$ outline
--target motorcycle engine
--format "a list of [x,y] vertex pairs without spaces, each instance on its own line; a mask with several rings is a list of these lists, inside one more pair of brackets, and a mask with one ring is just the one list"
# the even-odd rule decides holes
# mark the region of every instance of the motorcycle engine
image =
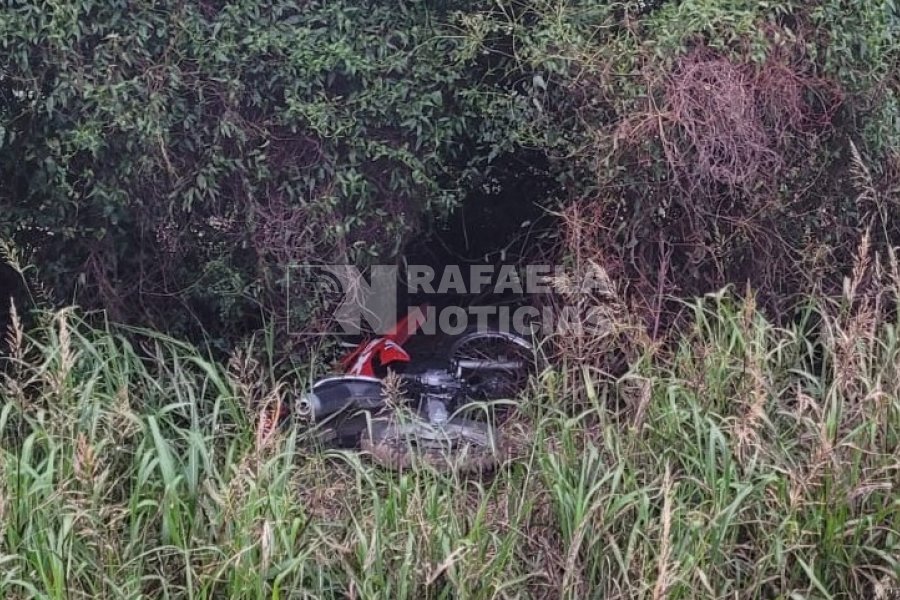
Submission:
[[411,376],[421,388],[421,391],[426,394],[443,396],[448,394],[452,396],[463,390],[463,382],[445,369],[429,369],[423,372]]
[[440,369],[427,369],[429,370],[410,376],[423,402],[429,422],[441,424],[448,422],[449,414],[456,402],[463,393],[463,382],[448,371]]

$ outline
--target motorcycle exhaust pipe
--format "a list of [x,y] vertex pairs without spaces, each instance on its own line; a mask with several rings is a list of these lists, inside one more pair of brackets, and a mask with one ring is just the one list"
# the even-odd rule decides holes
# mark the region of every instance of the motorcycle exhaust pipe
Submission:
[[303,395],[296,403],[296,414],[301,419],[316,422],[335,414],[346,410],[373,409],[382,405],[381,399],[349,397],[323,397],[314,393],[309,393]]
[[321,408],[317,411],[317,407],[321,407],[321,401],[313,394],[303,394],[296,403],[295,408],[295,415],[304,420],[316,420],[317,412],[318,412],[321,417]]
[[384,397],[381,383],[378,379],[358,378],[335,378],[330,380],[325,380],[316,384],[311,392],[304,394],[298,399],[295,406],[296,416],[301,419],[315,422],[345,410],[375,409],[384,405]]

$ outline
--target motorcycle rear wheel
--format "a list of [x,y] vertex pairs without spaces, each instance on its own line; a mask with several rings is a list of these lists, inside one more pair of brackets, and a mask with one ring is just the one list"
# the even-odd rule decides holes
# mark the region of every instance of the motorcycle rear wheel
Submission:
[[468,385],[472,399],[478,401],[506,399],[513,399],[524,390],[534,366],[534,352],[530,342],[518,335],[497,330],[472,331],[456,340],[449,352],[450,363],[458,366],[459,375]]

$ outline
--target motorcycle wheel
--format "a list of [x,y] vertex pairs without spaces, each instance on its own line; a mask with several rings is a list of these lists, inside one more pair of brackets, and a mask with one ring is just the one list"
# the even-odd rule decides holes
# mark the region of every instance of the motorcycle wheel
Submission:
[[481,401],[505,399],[512,399],[525,389],[534,364],[534,354],[532,345],[529,341],[515,334],[495,330],[493,331],[474,331],[463,335],[451,347],[449,357],[452,365],[459,365],[459,373],[468,386],[473,400]]
[[460,418],[454,419],[443,425],[435,425],[421,419],[415,418],[403,423],[395,419],[381,419],[373,421],[368,431],[363,433],[360,440],[361,448],[370,454],[377,463],[394,470],[404,470],[419,465],[426,465],[441,473],[481,473],[493,470],[507,457],[508,449],[500,433],[485,423]]

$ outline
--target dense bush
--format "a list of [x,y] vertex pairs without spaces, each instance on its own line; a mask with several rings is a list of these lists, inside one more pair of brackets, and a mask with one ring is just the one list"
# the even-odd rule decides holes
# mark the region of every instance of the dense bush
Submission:
[[572,198],[592,204],[591,212],[600,217],[595,233],[607,247],[606,260],[619,265],[642,292],[702,293],[726,282],[752,282],[768,306],[788,305],[796,293],[839,281],[866,226],[876,224],[880,243],[898,241],[894,202],[869,200],[860,202],[852,186],[854,155],[872,178],[872,188],[887,192],[895,185],[900,118],[896,105],[900,15],[891,2],[710,2],[686,0],[681,2],[610,3],[582,2],[562,3],[536,20],[510,19],[520,68],[541,73],[542,96],[531,131],[536,142],[576,167]]
[[893,238],[893,204],[867,206],[848,186],[853,140],[877,190],[891,186],[891,153],[899,143],[897,11],[889,0],[803,2],[526,0],[510,2],[380,2],[268,0],[258,3],[164,1],[39,3],[8,0],[0,17],[0,169],[1,235],[31,257],[57,297],[106,308],[118,319],[139,319],[172,330],[199,322],[218,338],[232,338],[264,317],[301,331],[310,314],[309,291],[291,273],[298,263],[389,259],[401,251],[410,231],[456,207],[500,155],[520,149],[547,156],[570,201],[591,202],[608,255],[643,290],[692,293],[731,281],[752,280],[768,302],[830,277],[846,263],[862,229],[880,214],[888,238]]
[[[893,0],[655,0],[371,1],[353,0],[0,0],[0,257],[0,287],[26,273],[32,299],[107,308],[112,317],[207,336],[228,345],[266,320],[277,338],[229,352],[228,367],[170,336],[83,319],[74,310],[36,311],[30,332],[12,309],[0,359],[0,597],[467,597],[778,598],[886,597],[900,582],[897,481],[900,440],[900,267],[897,260],[900,186],[897,12]],[[496,166],[512,155],[532,157],[563,189],[558,231],[547,236],[576,268],[597,262],[610,273],[609,286],[575,298],[562,277],[547,305],[601,310],[605,326],[542,341],[545,367],[504,432],[516,443],[512,458],[490,478],[476,483],[418,468],[399,474],[373,469],[356,452],[316,452],[314,431],[295,426],[273,431],[258,406],[292,401],[309,370],[274,364],[318,307],[293,267],[308,262],[393,260],[417,228],[476,198]],[[737,299],[722,291],[682,304],[681,328],[668,328],[664,297],[748,280],[760,292]],[[843,283],[842,295],[822,295],[779,325],[756,302],[779,308],[796,293]],[[650,296],[643,313],[632,310],[643,293]]]
[[273,1],[258,3],[184,2],[97,2],[86,0],[73,3],[9,2],[0,17],[2,80],[2,234],[21,248],[31,249],[44,277],[62,297],[105,307],[118,318],[159,315],[157,324],[172,329],[186,310],[225,331],[263,309],[284,318],[283,303],[300,292],[287,284],[292,263],[365,261],[374,256],[392,256],[424,214],[429,218],[455,206],[472,152],[497,155],[509,145],[516,103],[496,102],[478,88],[485,73],[467,39],[445,35],[434,24],[451,6],[434,13],[418,3],[305,2]]

